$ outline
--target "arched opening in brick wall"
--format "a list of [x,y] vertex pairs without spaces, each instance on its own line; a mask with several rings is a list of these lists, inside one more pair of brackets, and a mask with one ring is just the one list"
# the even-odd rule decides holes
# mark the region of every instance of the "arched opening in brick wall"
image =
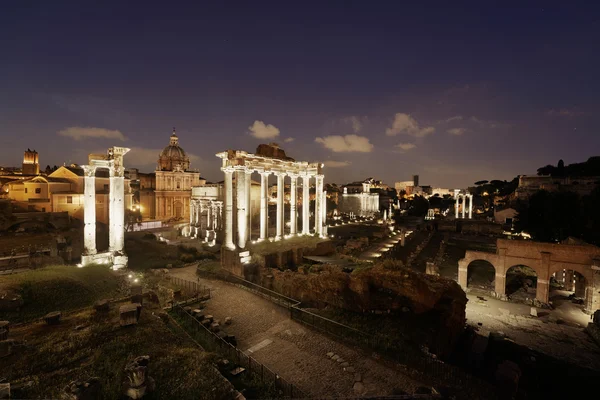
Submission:
[[583,308],[591,299],[592,293],[590,288],[588,288],[588,283],[585,277],[579,272],[569,269],[562,269],[552,274],[550,278],[550,288],[549,299],[557,307],[566,302],[570,302],[576,305],[581,305]]
[[537,286],[537,273],[531,267],[524,265],[514,265],[507,270],[506,274],[505,293],[511,300],[522,301],[529,301],[536,298]]
[[468,265],[467,272],[467,287],[470,289],[481,290],[489,293],[495,290],[495,276],[496,272],[494,266],[489,261],[483,260],[474,260]]

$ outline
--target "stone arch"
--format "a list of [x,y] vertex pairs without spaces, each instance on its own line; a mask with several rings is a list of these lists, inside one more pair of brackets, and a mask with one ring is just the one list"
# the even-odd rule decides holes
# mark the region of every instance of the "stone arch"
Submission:
[[477,289],[490,292],[495,290],[496,268],[489,260],[483,259],[474,259],[469,262],[467,266],[467,283],[466,287],[470,289]]
[[505,294],[515,300],[523,300],[536,298],[537,290],[538,272],[533,268],[525,264],[514,264],[506,270],[505,283]]
[[[594,288],[589,285],[593,276],[586,276],[584,269],[575,264],[564,264],[562,269],[553,268],[550,277],[549,298],[557,305],[566,301],[582,301],[582,303],[577,303],[582,305],[584,310],[592,310],[592,301],[594,292]],[[572,295],[576,299],[571,299]]]

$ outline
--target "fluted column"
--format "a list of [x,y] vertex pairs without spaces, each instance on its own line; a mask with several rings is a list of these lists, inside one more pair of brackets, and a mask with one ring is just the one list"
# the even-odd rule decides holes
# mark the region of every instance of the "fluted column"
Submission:
[[456,202],[455,203],[455,219],[458,219],[459,215],[459,196],[457,195],[455,195]]
[[303,199],[302,204],[303,216],[302,235],[310,235],[310,222],[309,207],[310,203],[309,188],[310,176],[306,175],[302,175],[303,185]]
[[260,240],[266,240],[268,233],[268,178],[271,172],[261,172],[261,188],[260,221]]
[[233,187],[232,180],[233,170],[234,169],[230,168],[223,169],[225,176],[225,220],[225,236],[224,243],[227,248],[231,250],[235,250],[235,246],[233,242]]
[[298,175],[290,174],[291,179],[290,192],[290,235],[296,235],[297,231],[297,214],[296,209],[297,187],[297,181]]
[[466,204],[467,195],[464,195],[462,196],[463,200],[462,215],[462,219],[464,219],[465,218]]
[[315,204],[315,232],[319,237],[322,233],[322,205],[323,183],[323,175],[316,175],[316,181]]
[[96,167],[85,165],[83,167],[85,175],[84,176],[84,255],[93,255],[97,253],[96,244],[96,206],[95,183],[95,175]]
[[473,194],[469,195],[469,219],[472,219],[473,199]]
[[247,206],[246,183],[246,168],[242,167],[236,169],[236,192],[237,214],[237,244],[239,248],[245,248],[247,236],[247,217],[246,210]]
[[280,172],[276,174],[277,176],[277,198],[276,233],[275,240],[280,240],[284,234],[283,230],[284,224],[284,184],[285,173]]

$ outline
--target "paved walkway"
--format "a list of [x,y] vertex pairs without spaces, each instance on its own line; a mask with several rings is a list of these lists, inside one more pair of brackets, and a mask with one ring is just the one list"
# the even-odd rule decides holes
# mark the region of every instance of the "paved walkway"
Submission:
[[[361,351],[333,340],[290,319],[287,310],[245,290],[221,281],[200,279],[200,283],[210,287],[212,297],[206,308],[207,313],[222,321],[227,317],[233,317],[233,323],[225,328],[227,333],[235,335],[240,348],[311,396],[336,397],[363,395],[382,396],[391,394],[396,388],[412,394],[416,388],[424,385],[415,381],[403,372],[403,367],[385,362],[366,355]],[[191,280],[197,280],[194,266],[171,270],[172,275]],[[327,352],[333,352],[347,362],[354,371],[349,372],[337,362],[327,357]],[[360,374],[361,384],[355,384],[356,374]]]
[[[570,361],[578,365],[586,366],[593,369],[600,369],[600,349],[582,329],[589,321],[589,316],[584,313],[570,302],[565,302],[555,310],[537,309],[538,317],[530,317],[530,311],[531,307],[527,305],[502,301],[491,297],[471,293],[467,295],[469,300],[466,310],[467,323],[479,329],[479,333],[485,336],[494,331],[501,331],[517,343],[557,358]],[[566,323],[555,323],[562,318]]]
[[[396,245],[401,242],[401,235],[399,231],[395,231],[392,237],[386,239],[381,242],[375,244],[368,249],[359,256],[359,260],[364,261],[369,261],[373,262],[377,260],[384,253],[388,251]],[[406,231],[406,238],[408,238],[413,231]]]

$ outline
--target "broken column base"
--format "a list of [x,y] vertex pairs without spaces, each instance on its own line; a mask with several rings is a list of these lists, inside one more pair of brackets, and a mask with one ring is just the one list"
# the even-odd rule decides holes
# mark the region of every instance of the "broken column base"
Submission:
[[93,264],[108,265],[112,265],[112,269],[116,270],[126,268],[128,263],[128,257],[122,252],[104,252],[91,255],[82,255],[81,262],[81,266],[85,266]]

